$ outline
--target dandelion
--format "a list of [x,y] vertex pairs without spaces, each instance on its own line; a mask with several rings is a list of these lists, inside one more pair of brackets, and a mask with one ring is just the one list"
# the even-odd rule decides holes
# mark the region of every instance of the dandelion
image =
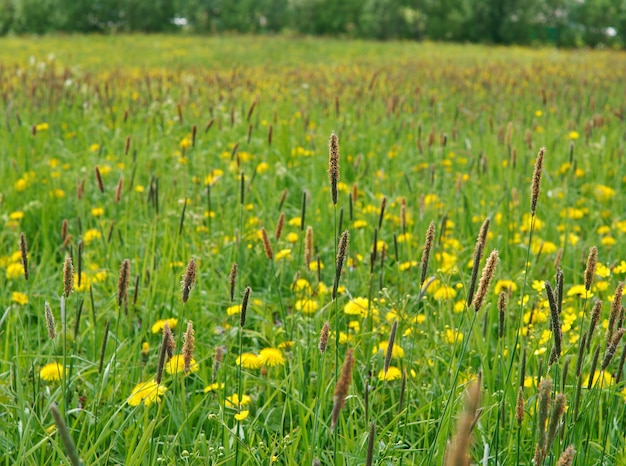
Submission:
[[137,384],[131,393],[127,400],[128,404],[133,407],[137,406],[143,402],[147,407],[154,403],[158,403],[161,401],[161,397],[166,393],[167,389],[165,386],[160,384],[153,380]]
[[28,304],[28,297],[25,293],[14,291],[16,292],[12,292],[11,297],[11,302],[15,303],[19,305],[24,305]]
[[262,366],[268,366],[270,367],[281,366],[285,364],[285,360],[283,354],[279,349],[273,348],[265,348],[260,351],[259,356],[259,361]]
[[238,408],[249,405],[252,401],[250,396],[245,394],[240,397],[237,393],[234,394],[225,398],[225,405],[228,407]]
[[53,362],[55,363],[49,363],[43,366],[40,370],[39,374],[41,379],[45,381],[52,382],[59,381],[63,377],[67,376],[68,369],[63,367],[60,363]]
[[235,420],[239,421],[243,421],[244,420],[248,417],[249,413],[249,410],[242,410],[242,411],[234,415]]
[[211,392],[220,390],[224,388],[224,383],[212,383],[205,387],[203,391],[205,392],[203,393],[209,393]]
[[177,325],[178,321],[178,319],[174,318],[170,318],[168,319],[164,319],[156,321],[153,325],[151,329],[152,333],[155,334],[161,333],[163,331],[166,324],[168,325],[170,329],[175,329]]
[[301,300],[297,300],[294,305],[295,309],[305,314],[312,314],[316,312],[319,308],[319,304],[315,300],[309,299],[303,299]]
[[262,362],[257,354],[247,352],[249,353],[242,353],[237,359],[236,363],[243,368],[248,369],[258,369],[262,366]]
[[193,357],[189,359],[189,363],[188,365],[184,355],[176,354],[166,363],[165,368],[166,372],[171,375],[175,375],[183,372],[187,373],[192,372],[196,372],[199,370],[199,366]]
[[394,366],[389,366],[386,372],[382,369],[378,374],[378,381],[389,381],[398,380],[402,378],[402,371],[398,368]]
[[12,263],[7,266],[6,271],[6,278],[10,280],[15,279],[23,275],[24,275],[25,271],[23,265],[20,263]]

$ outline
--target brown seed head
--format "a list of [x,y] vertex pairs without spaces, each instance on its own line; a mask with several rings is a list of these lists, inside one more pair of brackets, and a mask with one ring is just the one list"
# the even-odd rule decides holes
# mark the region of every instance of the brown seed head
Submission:
[[116,187],[115,194],[115,202],[118,203],[120,202],[122,194],[123,186],[123,177],[120,177],[120,178]]
[[247,309],[251,292],[251,287],[247,285],[244,291],[242,302],[242,306],[240,314],[240,327],[244,328],[246,319]]
[[24,272],[24,277],[27,282],[28,280],[28,267],[27,248],[27,244],[25,234],[22,232],[19,239],[19,246],[21,257],[21,261],[23,266]]
[[73,265],[72,260],[70,256],[66,256],[63,269],[63,279],[64,289],[63,293],[66,298],[71,294],[73,286],[74,281],[73,270]]
[[626,330],[620,327],[615,333],[608,344],[606,352],[601,366],[601,370],[603,371],[607,368],[615,354],[617,348]]
[[182,294],[182,298],[184,304],[188,301],[190,292],[194,286],[196,277],[196,262],[192,257],[189,261],[181,282]]
[[597,264],[597,257],[598,251],[596,246],[592,246],[590,249],[584,274],[584,281],[585,289],[589,292],[594,277]]
[[284,212],[282,212],[279,217],[276,228],[275,235],[275,240],[278,241],[281,237],[284,225],[285,216]]
[[322,329],[321,329],[319,342],[318,347],[319,351],[323,354],[326,350],[329,336],[330,328],[329,323],[327,320],[323,325]]
[[338,200],[338,195],[337,186],[339,179],[339,144],[337,135],[333,132],[330,137],[329,142],[329,167],[328,171],[331,188],[331,195],[333,204],[336,205]]
[[[98,166],[95,166],[95,170],[94,168],[97,183],[98,185],[99,190],[103,193],[104,193],[104,187],[102,178],[101,173]],[[79,200],[80,198],[82,196],[79,196]]]
[[184,369],[185,373],[189,373],[191,366],[191,360],[192,362],[195,346],[195,339],[193,325],[193,321],[188,321],[187,329],[183,337],[184,338],[183,349],[182,349],[184,364]]
[[337,256],[336,263],[336,270],[335,279],[332,292],[332,298],[333,302],[336,299],[339,283],[343,268],[343,264],[346,256],[349,240],[349,233],[346,229],[342,235],[339,243]]
[[476,283],[478,278],[479,265],[482,257],[483,251],[485,250],[486,242],[490,224],[490,217],[487,217],[482,224],[478,234],[473,255],[472,271],[466,304],[468,308],[473,301]]
[[392,357],[392,352],[395,341],[397,330],[398,325],[398,321],[394,319],[390,333],[383,367],[384,373],[386,375],[390,365]]
[[265,227],[262,227],[261,230],[263,245],[265,254],[267,258],[267,259],[272,260],[273,258],[273,252],[271,244],[266,230]]
[[545,151],[545,147],[542,147],[539,151],[535,164],[534,169],[532,180],[531,189],[531,201],[530,205],[531,209],[531,215],[534,216],[536,211],[537,204],[540,190],[540,185],[542,173],[543,162]]
[[516,411],[515,418],[517,422],[518,426],[521,426],[523,422],[525,412],[524,409],[524,401],[523,386],[519,386],[518,391],[516,405]]
[[423,285],[426,279],[427,271],[428,264],[434,241],[435,231],[435,225],[433,221],[431,221],[428,228],[425,236],[425,240],[422,254],[421,263],[421,268],[420,287]]
[[308,270],[310,270],[310,264],[312,260],[313,254],[313,228],[310,226],[308,226],[306,231],[305,240],[305,262]]
[[498,251],[494,249],[487,259],[480,278],[477,291],[472,304],[473,304],[475,311],[478,312],[482,305],[486,296],[491,279],[493,278],[498,260]]
[[229,277],[230,300],[231,302],[234,300],[234,296],[236,281],[238,267],[237,263],[233,263]]
[[559,459],[557,462],[556,466],[570,466],[572,465],[575,452],[573,445],[570,445],[564,450]]
[[130,259],[124,259],[121,264],[120,269],[118,280],[118,306],[123,306],[121,305],[127,302],[128,294],[127,296],[130,274]]
[[49,304],[46,300],[45,305],[45,316],[47,329],[49,338],[53,340],[56,336],[55,320]]
[[339,379],[337,382],[334,394],[334,401],[331,422],[331,430],[333,430],[338,420],[339,414],[345,403],[345,399],[347,395],[352,378],[352,372],[355,360],[354,361],[353,350],[351,347],[347,352]]

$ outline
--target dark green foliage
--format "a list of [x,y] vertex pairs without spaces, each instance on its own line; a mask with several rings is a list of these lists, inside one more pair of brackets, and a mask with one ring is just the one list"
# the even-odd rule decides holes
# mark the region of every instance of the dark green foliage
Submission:
[[[601,0],[583,2],[576,0],[277,0],[0,0],[0,35],[12,33],[82,32],[152,32],[185,31],[195,33],[291,33],[377,39],[402,39],[532,45],[545,44],[568,47],[585,46],[624,46],[626,42],[626,3],[622,0]],[[174,25],[173,18],[184,18],[187,24],[183,27]]]

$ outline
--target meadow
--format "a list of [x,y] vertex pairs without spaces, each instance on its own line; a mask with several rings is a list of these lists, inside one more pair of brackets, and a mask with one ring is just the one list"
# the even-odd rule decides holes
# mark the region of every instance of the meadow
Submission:
[[0,222],[0,278],[0,465],[86,464],[333,465],[529,464],[554,465],[625,464],[626,401],[623,286],[626,269],[626,171],[624,167],[626,54],[614,51],[575,51],[393,42],[386,43],[263,37],[80,36],[0,39]]

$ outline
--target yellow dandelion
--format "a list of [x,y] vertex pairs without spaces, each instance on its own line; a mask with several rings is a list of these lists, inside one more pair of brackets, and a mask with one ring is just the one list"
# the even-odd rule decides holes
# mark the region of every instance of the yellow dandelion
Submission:
[[22,263],[12,263],[7,266],[6,271],[6,278],[10,280],[12,279],[16,279],[23,276],[24,274],[24,269]]
[[234,305],[227,307],[226,312],[228,316],[236,315],[240,313],[242,308],[242,305]]
[[367,315],[367,311],[369,304],[369,299],[361,297],[356,297],[347,303],[344,307],[344,313],[348,315],[356,315],[365,316]]
[[286,238],[287,242],[292,243],[292,244],[297,242],[298,240],[298,234],[293,232],[291,232],[287,234]]
[[91,209],[91,213],[94,217],[98,217],[104,215],[104,209],[101,207],[95,207]]
[[240,412],[236,414],[235,414],[234,418],[238,421],[242,421],[246,419],[247,418],[249,414],[249,410],[244,410]]
[[207,393],[220,390],[224,388],[224,383],[217,383],[217,382],[209,385],[204,388],[204,393]]
[[102,236],[99,230],[95,229],[90,229],[84,232],[83,239],[86,245],[90,244],[93,241],[101,238]]
[[456,330],[446,329],[441,335],[444,341],[448,344],[454,344],[455,342],[459,342],[463,340],[463,334],[460,332]]
[[[184,373],[185,364],[184,360],[183,355],[177,354],[172,357],[166,364],[165,368],[168,374],[177,374],[182,372]],[[193,357],[190,364],[190,372],[196,372],[199,370],[199,366]]]
[[175,329],[177,325],[178,321],[178,319],[174,318],[168,318],[170,319],[165,319],[156,321],[153,325],[151,329],[152,333],[156,334],[162,332],[164,328],[164,325],[167,323],[170,328],[171,329]]
[[246,369],[257,369],[261,367],[261,362],[258,355],[251,353],[242,353],[237,359],[237,364]]
[[261,365],[273,367],[277,366],[281,366],[285,364],[285,360],[283,354],[279,349],[273,348],[265,348],[260,351],[259,358]]
[[64,368],[62,364],[56,363],[49,363],[43,366],[40,370],[40,379],[51,382],[58,381],[67,374],[67,368]]
[[243,394],[240,401],[239,396],[236,392],[234,395],[228,396],[225,400],[225,405],[228,407],[237,407],[249,405],[251,401],[251,396]]
[[24,305],[28,304],[28,297],[25,293],[14,291],[16,292],[12,292],[11,299],[12,302],[17,304],[20,305]]
[[505,290],[513,292],[517,291],[517,286],[515,282],[511,280],[499,280],[495,283],[494,288],[494,294],[499,295],[501,291]]
[[593,294],[587,292],[584,285],[574,285],[568,290],[567,295],[569,297],[575,296],[583,298],[589,298],[593,297]]
[[161,396],[163,396],[167,390],[165,386],[158,384],[153,380],[137,384],[126,401],[131,406],[137,406],[143,402],[147,406],[161,401]]
[[[404,350],[399,345],[395,344],[394,344],[392,348],[392,357],[395,358],[400,358],[404,357]],[[379,343],[378,347],[373,349],[373,354],[376,354],[378,352],[382,352],[383,355],[385,355],[387,350],[388,344],[387,340],[384,342]]]
[[301,300],[297,300],[295,303],[295,307],[297,311],[300,311],[305,314],[313,314],[318,310],[319,306],[317,301],[309,299],[305,299]]
[[399,379],[403,378],[402,377],[402,373],[400,369],[394,366],[390,366],[386,374],[385,375],[384,370],[381,370],[378,374],[378,379],[381,381],[391,381]]

